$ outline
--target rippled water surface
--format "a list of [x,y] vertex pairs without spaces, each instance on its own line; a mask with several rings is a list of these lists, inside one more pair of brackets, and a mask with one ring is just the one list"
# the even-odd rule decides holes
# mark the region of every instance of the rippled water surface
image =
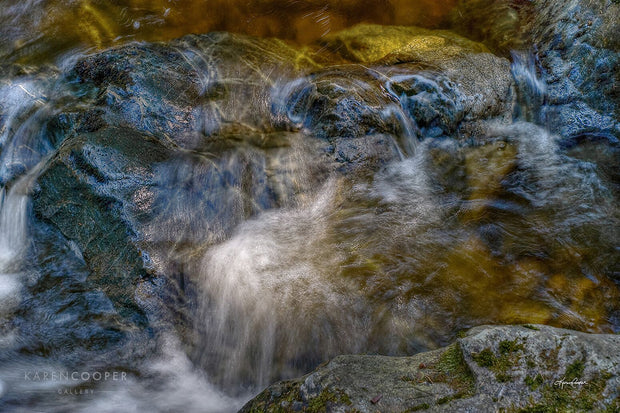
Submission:
[[[617,332],[620,327],[620,291],[618,287],[618,146],[593,136],[565,140],[546,126],[544,112],[546,87],[528,50],[513,51],[507,38],[464,23],[467,7],[455,18],[456,1],[307,1],[5,0],[0,11],[0,55],[4,60],[0,101],[0,408],[15,411],[234,411],[259,390],[275,380],[301,376],[334,355],[346,353],[411,354],[447,344],[466,328],[482,324],[540,323],[592,332]],[[415,102],[399,91],[407,84],[419,85],[421,100],[442,89],[444,102],[452,102],[448,82],[430,80],[433,71],[408,73],[406,67],[375,69],[360,65],[341,66],[295,78],[231,71],[225,85],[213,85],[205,50],[190,47],[169,58],[190,62],[198,74],[192,88],[182,90],[180,99],[205,98],[188,119],[148,117],[160,98],[126,105],[119,94],[102,97],[72,77],[77,58],[132,41],[165,41],[192,33],[224,31],[281,39],[320,50],[322,37],[360,22],[446,28],[488,40],[487,47],[510,58],[517,104],[513,122],[489,121],[484,133],[465,139],[416,124],[409,114]],[[326,171],[319,146],[310,136],[330,133],[343,119],[321,118],[326,95],[346,108],[352,96],[369,105],[352,134],[377,134],[377,144],[394,155],[390,161],[364,171]],[[33,204],[48,176],[43,171],[64,154],[81,174],[70,195],[92,185],[100,192],[83,196],[84,206],[96,195],[108,200],[100,215],[81,214],[79,202],[60,193],[54,211]],[[106,246],[117,253],[102,257],[89,248],[105,236],[95,229],[120,232],[139,247]],[[100,136],[93,124],[118,112],[135,124],[137,132],[119,128]],[[124,284],[131,253],[136,255],[151,275]],[[152,150],[153,130],[188,126],[176,136],[166,136],[171,146]],[[54,231],[55,218],[72,202],[72,229]],[[212,102],[238,85],[244,92],[221,107]],[[498,14],[498,27],[510,33],[515,14]],[[71,133],[88,138],[76,149],[62,139]],[[165,77],[172,91],[185,80],[172,70]],[[140,233],[110,225],[114,213]],[[364,130],[371,115],[381,120],[380,132]],[[110,160],[109,176],[96,175],[97,163]],[[246,110],[263,99],[265,113]],[[257,79],[268,79],[266,92]]]
[[12,60],[30,62],[53,58],[76,49],[85,50],[98,49],[134,40],[145,40],[149,41],[168,40],[192,33],[206,33],[212,31],[228,31],[259,36],[277,37],[305,44],[316,40],[325,35],[362,22],[379,24],[416,25],[427,27],[437,27],[447,22],[448,14],[457,0],[378,0],[331,1],[317,0],[269,0],[265,1],[219,0],[121,0],[117,1],[95,0],[6,0],[0,15],[0,34],[3,40],[0,52]]

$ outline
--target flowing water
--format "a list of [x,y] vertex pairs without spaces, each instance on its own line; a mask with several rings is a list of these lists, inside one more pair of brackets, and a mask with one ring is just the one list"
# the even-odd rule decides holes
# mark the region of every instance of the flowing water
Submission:
[[[95,257],[67,233],[57,236],[30,206],[39,191],[39,174],[63,148],[55,131],[63,128],[65,110],[87,110],[88,103],[72,101],[77,85],[58,82],[80,56],[134,40],[168,40],[188,33],[224,30],[260,36],[275,36],[303,45],[358,22],[446,27],[456,1],[272,1],[254,2],[129,0],[110,2],[91,0],[5,1],[0,12],[0,54],[6,62],[25,64],[18,73],[7,72],[0,84],[0,382],[0,408],[15,411],[233,411],[274,380],[300,376],[335,355],[347,353],[412,354],[449,343],[463,329],[486,323],[542,323],[593,332],[619,332],[620,322],[617,256],[618,227],[617,148],[600,138],[571,145],[548,129],[544,113],[547,89],[531,52],[513,51],[511,61],[518,106],[512,123],[496,121],[475,141],[430,134],[423,139],[394,84],[407,81],[432,82],[417,74],[382,75],[382,92],[372,98],[397,143],[395,160],[354,180],[322,170],[313,144],[306,139],[308,120],[298,114],[315,104],[299,96],[324,84],[345,94],[366,93],[379,75],[368,72],[368,82],[337,79],[330,74],[275,83],[269,93],[271,110],[291,125],[280,137],[283,143],[263,142],[252,130],[230,147],[191,145],[160,161],[146,174],[152,182],[134,193],[135,205],[123,207],[122,215],[143,225],[142,256],[146,266],[177,279],[180,299],[157,301],[157,286],[141,282],[135,294],[152,327],[141,329],[124,325],[122,340],[110,326],[116,322],[115,306],[91,277],[87,262]],[[112,177],[124,191],[136,183]],[[86,336],[85,348],[74,344]],[[201,133],[212,127],[205,121]],[[32,68],[46,64],[42,72]]]
[[190,33],[206,33],[212,31],[228,31],[260,36],[273,36],[301,43],[306,43],[359,22],[371,22],[381,24],[415,25],[434,27],[441,25],[456,0],[445,0],[438,2],[431,0],[361,0],[357,1],[293,0],[244,1],[238,0],[195,0],[189,1],[167,0],[126,0],[109,2],[104,0],[8,0],[3,3],[3,10],[0,16],[0,35],[4,40],[1,51],[11,59],[26,61],[49,59],[79,49],[101,48],[133,40],[169,40]]

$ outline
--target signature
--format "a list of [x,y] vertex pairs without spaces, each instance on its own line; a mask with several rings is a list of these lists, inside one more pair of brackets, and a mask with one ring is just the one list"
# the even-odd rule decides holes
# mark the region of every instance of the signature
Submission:
[[569,385],[572,387],[585,385],[589,384],[587,383],[589,382],[576,379],[576,378],[571,381],[565,381],[565,378],[555,381],[553,386],[559,387],[563,389],[565,385]]

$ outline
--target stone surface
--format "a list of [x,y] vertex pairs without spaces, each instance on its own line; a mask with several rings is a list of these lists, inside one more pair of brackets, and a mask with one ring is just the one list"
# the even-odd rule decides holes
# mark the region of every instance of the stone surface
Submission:
[[538,1],[534,3],[533,17],[527,30],[539,54],[542,78],[547,84],[546,99],[551,105],[542,115],[542,121],[547,122],[552,130],[556,130],[564,137],[601,133],[620,138],[620,124],[618,120],[620,113],[620,44],[617,33],[620,32],[620,5],[611,0],[601,1],[581,1],[574,0],[563,2],[550,2]]
[[[401,84],[395,95],[411,97],[426,92],[431,95],[435,89],[442,95],[447,95],[458,109],[451,113],[450,122],[457,123],[463,119],[469,120],[511,114],[513,99],[512,89],[513,81],[507,70],[509,66],[508,60],[495,56],[482,44],[472,41],[448,31],[422,29],[414,27],[391,27],[372,25],[359,25],[342,32],[329,36],[322,40],[322,45],[349,60],[365,64],[394,67],[387,70],[377,69],[380,73],[384,73],[394,81],[389,84]],[[419,72],[429,79],[422,81],[402,74]],[[417,120],[416,112],[412,111],[411,116]],[[452,106],[444,104],[447,111]]]
[[268,388],[242,408],[242,412],[267,412],[290,411],[324,412],[495,411],[502,409],[513,411],[613,411],[619,410],[620,356],[616,350],[620,344],[620,337],[616,335],[594,335],[539,325],[518,326],[482,326],[471,329],[451,346],[409,357],[359,356],[339,356],[302,378],[276,384]]
[[453,14],[452,25],[456,31],[483,42],[496,52],[506,55],[513,51],[513,72],[520,86],[518,93],[519,99],[524,105],[537,107],[536,113],[525,114],[526,119],[543,125],[567,139],[586,136],[604,137],[616,145],[620,136],[619,112],[620,58],[620,45],[617,34],[620,30],[620,4],[612,0],[593,1],[581,0],[550,1],[538,0],[529,2],[496,0],[461,1]]

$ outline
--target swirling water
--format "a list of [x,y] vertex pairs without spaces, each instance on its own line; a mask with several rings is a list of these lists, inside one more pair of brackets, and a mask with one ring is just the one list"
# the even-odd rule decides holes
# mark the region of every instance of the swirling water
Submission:
[[[519,108],[512,125],[497,121],[476,142],[423,133],[405,109],[407,102],[392,85],[407,80],[434,82],[417,74],[398,74],[383,80],[381,92],[369,98],[393,132],[398,156],[384,167],[354,180],[319,170],[315,147],[305,139],[309,101],[301,97],[324,84],[345,95],[370,93],[377,74],[368,73],[368,82],[337,79],[331,73],[275,83],[269,94],[272,116],[290,123],[292,131],[280,137],[287,145],[275,144],[262,152],[241,144],[219,154],[196,145],[153,167],[153,183],[136,192],[136,209],[122,212],[131,218],[146,209],[144,261],[156,269],[188,277],[176,315],[162,315],[153,286],[142,286],[137,295],[154,328],[130,332],[120,341],[104,327],[114,316],[114,303],[88,281],[88,254],[70,237],[55,237],[35,225],[31,203],[40,171],[60,147],[49,121],[69,107],[72,86],[53,82],[58,73],[32,75],[27,71],[7,76],[0,90],[1,125],[0,270],[0,407],[16,411],[233,411],[264,386],[276,380],[298,376],[339,353],[410,354],[448,343],[462,329],[485,323],[544,323],[596,332],[617,331],[620,324],[616,267],[618,215],[614,178],[617,152],[601,141],[570,145],[547,129],[543,115],[546,87],[529,55],[515,52],[511,61]],[[4,53],[16,62],[54,61],[57,72],[66,73],[77,57],[96,48],[138,39],[166,40],[188,32],[221,29],[287,38],[303,43],[368,17],[332,2],[309,2],[299,9],[288,3],[282,14],[298,16],[294,27],[272,25],[278,2],[252,13],[252,25],[232,24],[241,12],[227,6],[209,22],[186,17],[205,2],[171,5],[167,2],[129,2],[123,7],[96,2],[30,2],[5,7],[2,18],[24,21],[12,29],[5,25],[0,34],[16,44]],[[85,26],[64,28],[62,35],[53,36],[63,20],[86,15]],[[277,181],[278,203],[274,205],[263,186],[268,179]],[[428,12],[439,22],[454,3],[449,1]],[[203,186],[220,178],[226,184],[211,193],[202,193]],[[74,350],[72,341],[90,336],[87,350]],[[382,24],[418,23],[379,15]],[[202,124],[211,134],[220,125]],[[204,204],[218,206],[212,215]],[[310,31],[306,19],[319,24]]]

